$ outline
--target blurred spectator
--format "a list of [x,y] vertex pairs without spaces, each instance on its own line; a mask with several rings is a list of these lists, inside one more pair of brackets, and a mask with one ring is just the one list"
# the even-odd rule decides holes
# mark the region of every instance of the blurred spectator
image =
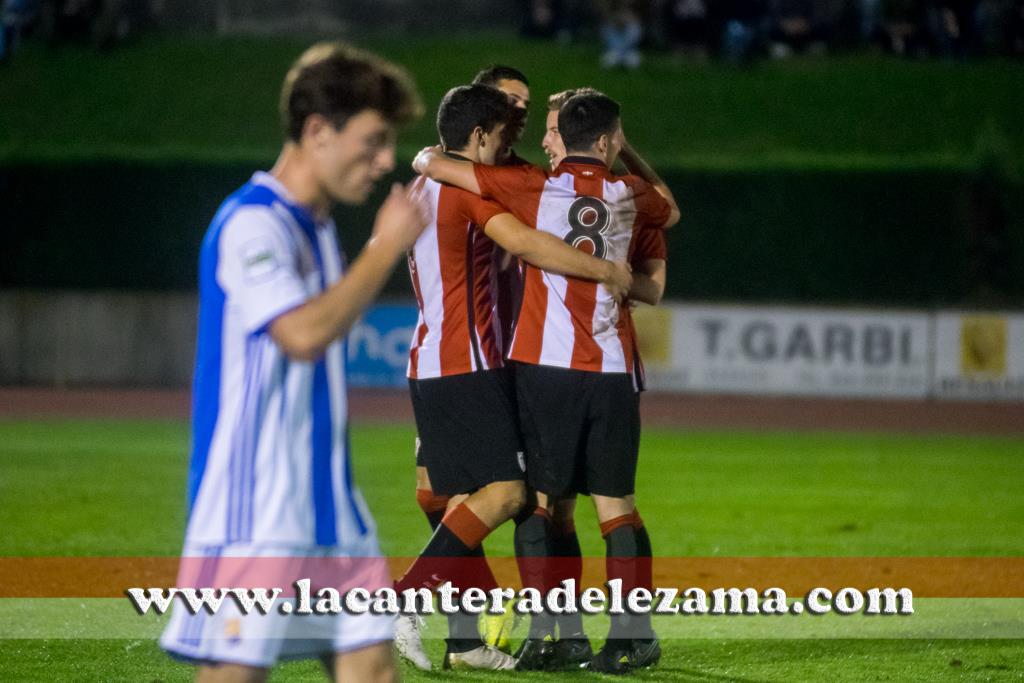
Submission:
[[717,5],[716,10],[719,14],[719,23],[722,27],[721,34],[721,49],[723,57],[729,62],[740,63],[749,60],[761,50],[764,40],[766,27],[769,17],[765,0],[721,0]]
[[859,32],[859,38],[862,44],[867,45],[875,42],[881,37],[883,29],[883,0],[856,0],[856,10]]
[[40,27],[44,38],[52,43],[80,40],[86,40],[99,50],[105,50],[127,36],[129,27],[127,8],[128,0],[43,0],[40,19]]
[[602,15],[601,33],[605,50],[601,60],[602,66],[606,68],[621,66],[628,68],[637,68],[643,60],[638,47],[643,36],[643,28],[636,0],[605,0],[601,3]]
[[780,58],[788,56],[794,52],[807,52],[822,53],[826,51],[823,28],[815,12],[815,0],[772,0],[771,11],[770,52],[773,57]]
[[979,0],[942,0],[925,3],[925,25],[932,52],[939,55],[949,57],[961,57],[970,53],[975,45],[974,20]]
[[1024,55],[1024,0],[1015,0],[1011,15],[1008,22],[1009,27],[1008,34],[1008,40],[1010,48],[1012,54],[1019,55]]
[[664,6],[664,24],[666,29],[668,42],[673,51],[683,56],[702,59],[707,56],[711,41],[710,36],[710,20],[706,0],[669,0]]
[[565,4],[563,0],[521,0],[523,21],[520,31],[523,36],[535,38],[557,38],[561,40],[568,40],[570,36],[565,21]]
[[809,52],[815,54],[823,54],[836,43],[844,23],[850,13],[847,0],[772,0],[772,23],[773,54],[777,56],[785,56],[792,52]]
[[38,3],[34,0],[0,0],[0,61],[7,59],[13,52],[22,35],[33,22],[37,19],[39,11]]
[[885,48],[898,55],[914,55],[921,54],[926,48],[926,43],[921,28],[925,22],[925,8],[919,0],[888,0],[883,4],[884,14],[882,41]]

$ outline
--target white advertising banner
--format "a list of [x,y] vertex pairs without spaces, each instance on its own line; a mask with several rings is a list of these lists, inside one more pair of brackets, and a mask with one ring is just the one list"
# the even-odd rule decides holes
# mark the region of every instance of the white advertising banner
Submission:
[[930,387],[930,315],[923,312],[877,312],[836,309],[808,309],[785,307],[746,307],[699,305],[666,306],[660,326],[651,325],[654,311],[638,310],[637,323],[642,352],[652,343],[654,354],[647,361],[649,385],[653,390],[798,395],[889,397],[926,397]]
[[939,398],[993,400],[1024,400],[1024,314],[940,312],[935,315],[935,367],[932,394]]

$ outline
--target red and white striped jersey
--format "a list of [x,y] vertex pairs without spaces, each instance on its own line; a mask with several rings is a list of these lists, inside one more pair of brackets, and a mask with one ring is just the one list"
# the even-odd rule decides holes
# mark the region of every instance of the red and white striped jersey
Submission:
[[[564,159],[552,174],[532,166],[493,167],[476,164],[474,169],[483,197],[496,200],[523,222],[558,237],[573,246],[608,260],[627,260],[635,231],[661,228],[667,221],[671,210],[667,201],[648,183],[635,175],[616,176],[598,160],[571,156]],[[620,306],[601,284],[590,281],[548,273],[526,264],[523,296],[508,358],[519,362],[605,373],[632,372],[633,354],[628,324],[620,324]]]
[[503,363],[501,325],[497,308],[496,244],[484,234],[483,228],[491,218],[506,211],[500,205],[458,188],[424,179],[423,189],[429,200],[432,214],[428,225],[408,254],[409,270],[419,309],[418,321],[412,340],[407,375],[414,380],[454,375],[501,367]]

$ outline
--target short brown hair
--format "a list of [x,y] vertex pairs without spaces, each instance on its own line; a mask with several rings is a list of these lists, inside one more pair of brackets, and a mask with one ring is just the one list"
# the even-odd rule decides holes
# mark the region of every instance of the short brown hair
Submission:
[[350,117],[366,109],[378,111],[384,118],[397,125],[410,122],[423,115],[423,106],[413,81],[403,68],[372,54],[340,42],[321,42],[307,49],[292,66],[285,79],[280,98],[280,115],[285,134],[292,141],[299,141],[306,120],[311,114],[323,115],[337,129],[342,128]]
[[477,73],[472,82],[475,85],[485,85],[497,87],[501,80],[509,80],[522,82],[524,85],[529,86],[529,82],[524,74],[517,69],[506,65],[492,64],[486,67]]
[[579,94],[590,94],[598,92],[590,86],[576,89],[569,89],[550,95],[547,102],[548,111],[558,111],[567,100],[573,96]]
[[590,92],[578,92],[567,100],[559,110],[558,119],[558,128],[567,152],[583,151],[589,149],[603,135],[612,135],[620,124],[620,105],[614,100],[600,92],[591,90]]

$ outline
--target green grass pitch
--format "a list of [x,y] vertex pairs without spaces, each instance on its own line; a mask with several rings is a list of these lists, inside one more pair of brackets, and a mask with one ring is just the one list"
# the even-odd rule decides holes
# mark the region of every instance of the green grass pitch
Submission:
[[[1024,547],[1024,438],[812,433],[807,434],[648,430],[643,439],[637,498],[660,556],[1021,556]],[[0,556],[73,555],[175,556],[183,535],[188,426],[178,421],[0,421]],[[857,624],[838,618],[812,625],[814,636],[727,618],[712,622],[692,622],[683,629],[658,624],[665,639],[665,656],[658,669],[635,674],[640,679],[744,681],[941,679],[1018,680],[1024,676],[1024,639],[976,637],[1001,619],[1010,633],[1020,633],[1024,615],[1020,600],[931,600],[920,600],[919,615],[939,627],[871,638],[857,635]],[[191,670],[162,655],[151,638],[159,623],[142,628],[147,637],[119,637],[117,619],[124,619],[125,601],[69,599],[63,602],[0,599],[0,680],[161,681],[190,680]],[[413,499],[412,428],[404,425],[358,426],[353,430],[357,478],[375,514],[386,554],[415,555],[426,539],[426,525]],[[584,499],[577,522],[585,555],[604,554],[592,512]],[[274,674],[277,681],[323,680],[315,664],[286,664]],[[486,544],[491,555],[511,554],[511,529],[503,527]],[[428,646],[439,660],[444,626],[431,622]],[[68,637],[69,622],[91,625],[88,638]],[[566,675],[514,674],[513,680],[560,680]],[[461,674],[461,680],[503,680],[496,674]],[[403,668],[407,680],[441,679]],[[598,637],[602,626],[596,621],[588,629]]]

